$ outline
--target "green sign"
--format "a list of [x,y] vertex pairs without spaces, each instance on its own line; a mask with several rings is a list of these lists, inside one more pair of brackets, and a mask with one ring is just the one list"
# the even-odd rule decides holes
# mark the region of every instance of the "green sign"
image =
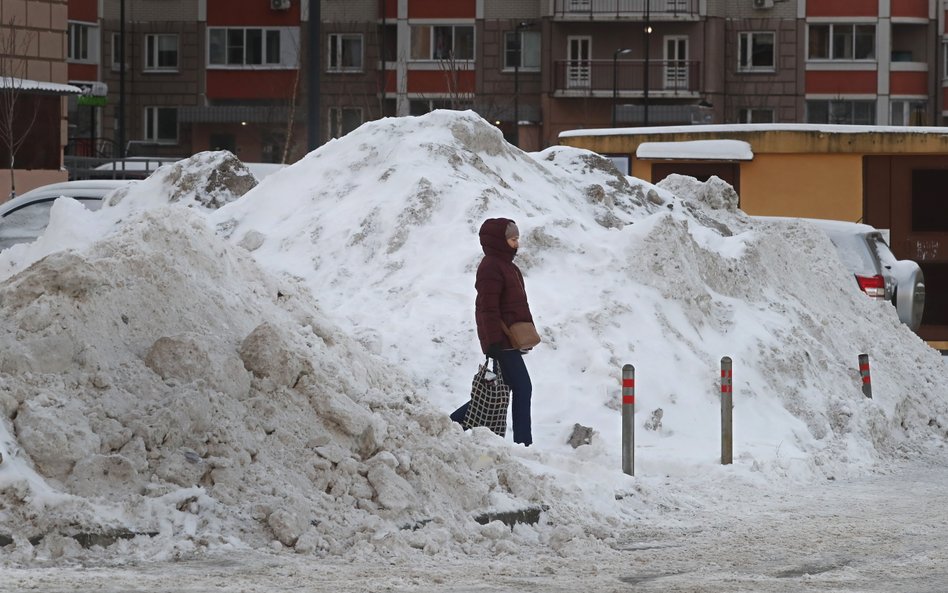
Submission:
[[107,97],[103,96],[81,95],[78,98],[78,105],[83,106],[105,106],[107,103]]

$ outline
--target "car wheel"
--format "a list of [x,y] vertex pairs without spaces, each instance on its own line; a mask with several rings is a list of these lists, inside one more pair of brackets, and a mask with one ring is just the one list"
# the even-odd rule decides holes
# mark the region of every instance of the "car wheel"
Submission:
[[923,271],[913,262],[902,261],[897,263],[909,265],[900,265],[898,271],[895,275],[897,282],[894,298],[894,302],[900,320],[913,330],[917,330],[921,323],[925,301],[925,287]]

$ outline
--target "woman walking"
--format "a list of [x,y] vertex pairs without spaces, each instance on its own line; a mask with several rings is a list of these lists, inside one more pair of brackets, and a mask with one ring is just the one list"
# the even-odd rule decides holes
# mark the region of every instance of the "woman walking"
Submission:
[[[513,220],[502,218],[495,218],[484,221],[479,232],[480,242],[485,255],[477,269],[475,285],[476,292],[475,313],[478,337],[483,352],[498,361],[503,378],[512,391],[511,404],[514,442],[528,446],[532,444],[531,412],[532,383],[522,356],[529,351],[514,348],[507,335],[507,328],[517,322],[533,322],[527,298],[522,274],[513,261],[519,246],[519,229]],[[463,423],[470,401],[451,414],[452,420]]]

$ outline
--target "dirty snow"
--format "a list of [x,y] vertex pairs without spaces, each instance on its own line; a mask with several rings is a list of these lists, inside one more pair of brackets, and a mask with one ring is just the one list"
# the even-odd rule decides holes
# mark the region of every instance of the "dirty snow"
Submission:
[[[807,223],[764,223],[745,217],[726,183],[675,177],[657,186],[619,175],[606,159],[564,146],[529,155],[505,143],[500,132],[471,112],[436,111],[420,118],[380,119],[326,145],[247,191],[204,202],[194,181],[214,176],[223,155],[202,153],[130,189],[115,206],[92,214],[68,199],[56,201],[48,232],[35,243],[0,251],[0,455],[0,540],[6,565],[30,566],[56,560],[119,563],[140,558],[176,559],[223,553],[285,550],[352,561],[493,554],[609,554],[638,525],[673,526],[679,519],[669,509],[701,509],[710,484],[728,481],[764,492],[848,477],[941,445],[948,425],[948,383],[940,356],[899,323],[891,305],[864,298],[825,237]],[[480,257],[477,227],[493,215],[517,219],[522,235],[518,259],[544,343],[525,358],[534,383],[534,447],[524,448],[481,429],[463,433],[446,415],[464,401],[480,357],[473,320],[473,274]],[[636,367],[636,476],[621,474],[619,372],[626,362]],[[724,355],[734,359],[734,466],[719,466],[719,363]],[[482,514],[537,510],[541,520],[511,530],[499,522],[478,523]],[[871,356],[874,399],[862,396],[856,361],[862,351]],[[591,443],[575,449],[566,443],[577,423],[592,429]]]

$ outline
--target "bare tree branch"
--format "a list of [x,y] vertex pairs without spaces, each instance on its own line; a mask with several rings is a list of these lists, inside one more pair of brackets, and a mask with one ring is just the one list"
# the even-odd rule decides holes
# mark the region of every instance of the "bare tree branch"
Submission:
[[24,94],[24,80],[27,68],[27,51],[34,34],[20,30],[15,18],[11,18],[8,22],[0,26],[0,92],[0,141],[9,153],[10,186],[10,197],[16,197],[16,188],[14,175],[15,165],[15,156],[26,140],[36,120],[39,108],[36,104],[27,116],[28,120],[25,124],[18,121],[20,99]]

